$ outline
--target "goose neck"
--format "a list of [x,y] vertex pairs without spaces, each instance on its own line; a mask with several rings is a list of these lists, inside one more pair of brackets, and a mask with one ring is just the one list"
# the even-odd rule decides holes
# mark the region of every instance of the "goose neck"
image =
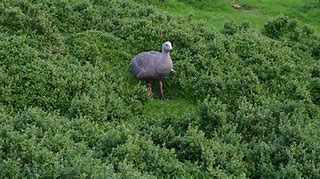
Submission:
[[170,57],[170,52],[168,52],[162,51],[162,56],[165,60],[167,57]]

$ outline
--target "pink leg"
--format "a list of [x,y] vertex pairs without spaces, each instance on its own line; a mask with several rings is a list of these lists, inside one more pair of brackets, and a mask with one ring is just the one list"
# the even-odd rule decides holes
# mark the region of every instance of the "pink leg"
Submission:
[[151,81],[146,81],[146,84],[148,92],[148,96],[151,97],[153,95],[152,90],[152,85]]
[[160,94],[160,99],[163,100],[165,99],[163,92],[163,81],[161,80],[159,80]]

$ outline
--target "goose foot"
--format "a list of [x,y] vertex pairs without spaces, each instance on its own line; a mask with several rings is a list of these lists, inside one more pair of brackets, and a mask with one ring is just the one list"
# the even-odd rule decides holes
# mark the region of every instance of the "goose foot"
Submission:
[[166,97],[164,95],[160,95],[159,99],[160,97],[160,100],[166,100]]
[[153,95],[152,89],[152,85],[151,81],[146,81],[146,84],[148,93],[148,97],[152,97]]
[[164,84],[163,86],[163,81],[161,80],[159,80],[160,96],[160,99],[162,100],[166,100],[165,99],[163,92]]

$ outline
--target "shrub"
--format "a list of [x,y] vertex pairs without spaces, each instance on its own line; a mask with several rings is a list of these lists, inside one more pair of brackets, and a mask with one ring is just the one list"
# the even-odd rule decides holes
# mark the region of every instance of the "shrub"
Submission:
[[231,21],[228,21],[230,22],[226,22],[224,25],[223,30],[222,28],[222,33],[229,35],[233,35],[238,31],[245,30],[249,28],[250,26],[250,24],[248,23],[243,23],[239,25],[238,26],[235,22]]
[[318,105],[320,105],[320,80],[318,79],[314,79],[311,84],[310,86],[311,90],[311,95],[314,103]]
[[275,19],[264,26],[263,33],[268,36],[272,38],[278,39],[286,34],[294,31],[295,28],[296,30],[297,24],[297,23],[298,22],[289,20],[287,17],[283,16],[282,16]]
[[200,123],[199,121],[200,129],[201,129],[206,132],[206,134],[210,136],[210,134],[214,132],[217,128],[221,127],[226,124],[227,120],[227,110],[225,105],[224,105],[216,99],[211,100],[211,98],[209,102],[209,100],[205,100],[200,107]]

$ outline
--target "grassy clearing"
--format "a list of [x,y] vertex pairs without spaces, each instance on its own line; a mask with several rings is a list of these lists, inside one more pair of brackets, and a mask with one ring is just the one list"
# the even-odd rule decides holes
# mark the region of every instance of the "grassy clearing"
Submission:
[[161,101],[157,99],[150,99],[152,100],[148,100],[144,107],[143,115],[147,117],[155,117],[174,116],[178,115],[180,116],[184,116],[184,114],[191,113],[194,115],[199,115],[199,110],[198,105],[191,101],[186,99],[178,99]]
[[[164,3],[159,3],[158,6],[166,11],[179,16],[187,17],[191,20],[198,21],[205,21],[212,25],[218,29],[221,29],[226,21],[243,22],[249,22],[253,25],[260,28],[270,20],[279,15],[284,15],[292,18],[296,18],[315,29],[316,33],[319,34],[320,30],[320,8],[306,8],[314,1],[310,0],[305,1],[303,0],[274,0],[270,1],[266,0],[223,0],[217,1],[209,0],[211,1],[190,2],[178,0],[169,0]],[[233,5],[238,5],[242,8],[238,9],[234,8]]]

